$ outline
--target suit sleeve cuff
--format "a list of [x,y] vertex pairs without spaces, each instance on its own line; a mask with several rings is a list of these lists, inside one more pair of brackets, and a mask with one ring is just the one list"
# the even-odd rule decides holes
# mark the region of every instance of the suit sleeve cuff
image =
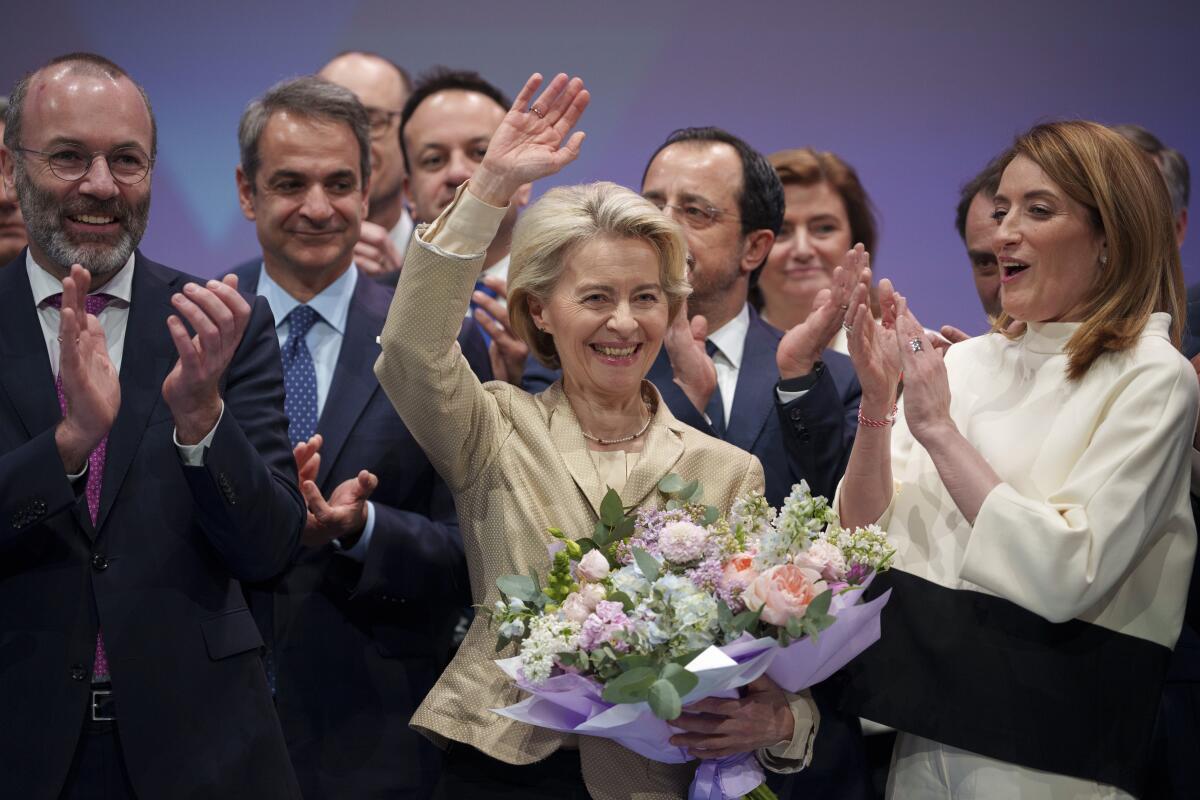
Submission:
[[811,761],[815,736],[819,725],[819,710],[808,691],[797,694],[785,693],[794,719],[794,732],[791,740],[757,751],[757,757],[762,765],[773,772],[785,773],[798,771],[809,765]]
[[213,440],[224,413],[225,407],[222,400],[221,412],[215,425],[201,441],[194,445],[184,445],[179,442],[176,428],[173,434],[173,441],[185,466],[198,467],[204,466],[206,453]]
[[468,189],[469,181],[460,186],[453,201],[432,224],[418,229],[417,235],[422,242],[450,255],[460,257],[473,257],[485,252],[495,236],[508,208],[497,208],[477,199]]
[[342,555],[360,563],[364,562],[367,554],[375,525],[376,515],[375,508],[372,502],[367,501],[366,505],[367,511],[367,519],[361,534],[352,547],[343,549],[341,542],[335,538],[332,543],[335,549]]

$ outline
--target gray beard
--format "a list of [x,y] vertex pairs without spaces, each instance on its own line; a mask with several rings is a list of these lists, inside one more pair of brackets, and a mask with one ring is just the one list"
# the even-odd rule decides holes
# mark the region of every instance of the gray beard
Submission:
[[[36,244],[57,267],[67,272],[73,264],[79,264],[94,276],[108,275],[118,270],[126,264],[143,236],[148,222],[150,197],[148,193],[143,202],[133,209],[119,196],[109,201],[89,201],[85,198],[76,198],[68,205],[63,205],[55,196],[35,185],[18,158],[14,171],[14,183],[30,241]],[[74,241],[61,225],[64,217],[79,214],[111,215],[117,217],[122,227],[115,242],[106,236],[84,234],[81,241]]]

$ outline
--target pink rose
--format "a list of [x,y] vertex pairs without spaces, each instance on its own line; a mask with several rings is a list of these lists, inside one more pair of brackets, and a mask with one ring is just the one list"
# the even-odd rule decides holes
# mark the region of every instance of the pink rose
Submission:
[[606,592],[603,586],[595,583],[584,583],[580,588],[578,593],[589,611],[594,611],[598,603],[606,599]]
[[725,588],[730,590],[739,589],[744,589],[760,575],[753,567],[753,556],[749,554],[738,554],[724,564],[722,576],[722,583]]
[[601,581],[609,575],[610,567],[607,559],[599,550],[594,549],[583,555],[577,566],[577,573],[580,578],[589,581]]
[[576,592],[571,592],[566,598],[562,604],[561,609],[569,620],[578,624],[582,624],[588,617],[591,613],[591,610],[582,596]]
[[792,564],[785,564],[770,568],[757,577],[743,592],[742,598],[748,609],[756,611],[762,609],[760,617],[765,622],[779,626],[785,626],[790,618],[801,618],[814,598],[826,590],[827,586],[817,571]]
[[808,549],[795,556],[794,563],[799,566],[813,569],[820,573],[822,578],[828,581],[844,581],[847,567],[846,560],[840,548],[827,541],[819,540],[812,543]]

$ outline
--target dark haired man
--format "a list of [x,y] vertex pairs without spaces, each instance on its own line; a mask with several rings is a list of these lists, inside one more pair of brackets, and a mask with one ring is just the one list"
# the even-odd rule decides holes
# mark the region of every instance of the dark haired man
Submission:
[[0,670],[6,689],[0,696],[0,768],[5,796],[27,798],[300,797],[258,653],[263,643],[238,582],[267,579],[285,569],[296,549],[305,514],[287,436],[279,353],[267,304],[239,294],[235,277],[203,282],[151,261],[136,250],[148,218],[156,129],[146,94],[120,67],[97,55],[71,54],[52,61],[16,84],[0,159],[6,181],[15,186],[30,234],[27,253],[0,272],[0,543]]
[[[814,492],[831,497],[846,466],[856,429],[860,388],[848,357],[824,348],[842,322],[844,298],[829,297],[803,324],[784,334],[763,322],[747,301],[753,274],[761,268],[783,221],[783,188],[769,161],[739,138],[717,128],[690,128],[674,132],[652,156],[644,172],[641,193],[681,223],[693,262],[687,311],[692,321],[679,319],[648,376],[678,419],[757,455],[765,471],[767,501],[779,507],[794,484],[805,479]],[[862,741],[857,719],[837,714],[817,690],[822,715],[809,768],[792,776],[771,776],[772,785],[789,796],[862,797],[866,791]]]
[[[256,587],[251,602],[270,647],[267,665],[283,730],[305,798],[427,798],[440,773],[441,751],[408,727],[408,720],[443,668],[459,608],[470,603],[465,561],[452,497],[378,385],[373,369],[392,292],[357,269],[356,245],[373,179],[368,113],[349,90],[319,78],[307,76],[278,84],[248,106],[238,129],[242,163],[236,176],[242,211],[255,224],[263,256],[236,269],[244,287],[270,302],[283,355],[290,432],[309,513],[298,563],[278,579]],[[491,379],[478,327],[465,319],[459,345],[483,381]]]
[[318,76],[344,87],[354,93],[367,111],[370,132],[372,177],[367,216],[362,223],[360,238],[353,257],[358,268],[372,277],[379,277],[399,271],[414,224],[404,204],[403,184],[405,173],[399,138],[399,121],[403,106],[413,87],[407,71],[379,54],[361,51],[347,51],[336,56],[322,67]]
[[[997,191],[1005,158],[1001,156],[994,159],[979,173],[962,187],[956,208],[955,227],[967,250],[976,289],[985,314],[992,318],[1000,314],[1000,273],[995,252],[992,246],[992,240],[997,224],[993,217],[993,199]],[[956,336],[951,341],[961,338]]]

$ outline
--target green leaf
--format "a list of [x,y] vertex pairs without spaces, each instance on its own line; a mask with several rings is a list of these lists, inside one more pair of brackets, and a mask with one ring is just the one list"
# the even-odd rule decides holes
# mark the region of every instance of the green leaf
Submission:
[[699,677],[686,669],[678,663],[669,663],[662,669],[661,679],[668,681],[673,686],[680,697],[685,696],[699,684]]
[[535,593],[541,590],[540,580],[536,568],[531,567],[529,571],[529,575],[533,585]]
[[617,662],[624,673],[636,668],[651,667],[655,666],[655,659],[651,656],[643,654],[631,654],[618,657]]
[[680,695],[670,681],[663,679],[658,679],[651,684],[648,690],[647,697],[651,710],[659,718],[665,720],[672,720],[680,716],[682,708]]
[[679,499],[686,503],[697,502],[697,494],[702,494],[702,489],[698,480],[693,480],[686,485],[678,494]]
[[721,629],[725,632],[733,628],[733,615],[731,610],[727,603],[718,597],[718,622]]
[[626,593],[614,590],[608,593],[606,600],[619,603],[621,604],[626,612],[631,611],[635,606],[633,601]]
[[737,615],[733,619],[733,626],[735,631],[739,633],[749,630],[758,623],[761,613],[761,608],[756,611],[747,610]]
[[510,643],[512,641],[508,638],[503,636],[498,636],[497,643],[495,648],[495,652],[498,653],[502,652]]
[[786,627],[786,632],[794,639],[801,639],[806,633],[803,619],[789,618]]
[[614,534],[617,539],[625,539],[634,533],[636,526],[636,520],[632,517],[627,517],[622,520],[620,524],[615,527]]
[[719,517],[719,512],[717,508],[713,506],[706,506],[701,523],[705,526],[709,526],[715,523]]
[[649,667],[638,667],[628,671],[613,679],[605,686],[602,697],[605,701],[616,704],[640,702],[647,699],[647,693],[651,685],[658,680],[657,671]]
[[677,499],[672,499],[667,502],[666,507],[667,510],[676,510],[681,508],[686,504],[681,501]]
[[664,494],[672,495],[678,493],[687,485],[682,477],[675,473],[671,473],[661,479],[658,485],[658,490]]
[[610,488],[603,499],[600,506],[600,519],[607,527],[612,528],[617,526],[624,518],[624,509],[619,495],[615,490]]
[[506,575],[497,579],[496,583],[501,592],[511,598],[516,598],[526,602],[534,602],[540,592],[534,580],[522,575]]
[[593,549],[597,549],[597,545],[593,539],[584,537],[576,541],[580,547],[583,554],[585,554]]
[[598,521],[595,526],[592,539],[596,543],[597,547],[602,548],[606,547],[612,542],[612,532],[608,526],[602,521]]
[[659,574],[659,564],[648,552],[641,548],[634,547],[633,550],[633,555],[636,562],[644,577],[651,583],[655,581]]
[[812,615],[823,616],[828,614],[833,594],[831,590],[827,589],[812,600],[807,609],[806,615]]

